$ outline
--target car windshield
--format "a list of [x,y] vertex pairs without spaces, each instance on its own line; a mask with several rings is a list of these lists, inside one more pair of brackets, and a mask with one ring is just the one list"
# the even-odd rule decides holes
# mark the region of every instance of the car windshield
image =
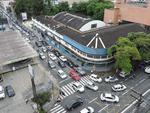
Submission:
[[82,88],[82,85],[79,85],[76,87],[81,88]]

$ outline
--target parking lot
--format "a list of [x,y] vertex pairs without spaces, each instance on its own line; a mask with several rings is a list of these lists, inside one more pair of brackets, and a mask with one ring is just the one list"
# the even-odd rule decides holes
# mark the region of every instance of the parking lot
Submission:
[[[11,85],[13,88],[15,92],[15,96],[11,97],[7,97],[9,96],[5,93],[6,97],[4,99],[0,100],[0,113],[33,113],[32,105],[29,103],[30,104],[26,104],[26,99],[30,98],[31,94],[32,94],[31,85],[30,74],[29,76],[28,68],[24,68],[24,69],[13,71],[15,72],[10,72],[3,75],[3,80],[0,84],[1,85],[4,87],[8,86],[6,85]],[[35,74],[35,82],[37,85],[43,82],[48,82],[48,77],[44,76],[44,75],[41,69],[40,69],[38,65],[34,66]]]

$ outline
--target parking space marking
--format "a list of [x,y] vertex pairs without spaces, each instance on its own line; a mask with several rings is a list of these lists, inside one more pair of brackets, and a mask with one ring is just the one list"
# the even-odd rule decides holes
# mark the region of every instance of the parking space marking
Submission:
[[143,79],[139,81],[139,85],[140,84],[146,80],[147,79]]
[[88,103],[91,103],[96,100],[97,100],[98,97],[97,97],[93,99]]
[[98,111],[99,113],[108,107],[110,105],[107,105]]

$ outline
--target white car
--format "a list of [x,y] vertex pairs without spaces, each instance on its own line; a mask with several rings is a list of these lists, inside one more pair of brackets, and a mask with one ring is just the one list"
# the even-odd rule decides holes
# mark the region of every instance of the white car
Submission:
[[67,60],[68,59],[64,56],[61,56],[59,57],[61,61],[66,62]]
[[87,82],[85,85],[86,88],[96,91],[98,90],[98,86],[96,85],[92,82]]
[[118,103],[116,102],[119,102],[119,97],[116,95],[114,95],[110,93],[101,93],[100,98],[102,101],[114,102]]
[[90,79],[94,81],[95,82],[100,82],[98,83],[102,82],[102,78],[99,77],[95,74],[91,74],[90,77]]
[[46,57],[43,52],[40,52],[39,55],[42,60],[44,60]]
[[125,85],[121,84],[117,84],[113,86],[112,89],[114,91],[122,91],[126,89],[127,87]]
[[45,52],[47,51],[46,47],[42,47],[42,51]]
[[118,78],[117,78],[113,76],[109,76],[105,78],[105,82],[114,82],[118,81]]
[[119,74],[119,76],[123,77],[124,78],[131,73],[126,73],[123,71],[122,70]]
[[54,61],[58,59],[57,58],[53,53],[49,53],[49,57],[52,58],[50,59]]
[[94,113],[94,108],[93,108],[89,106],[88,107],[81,110],[80,113]]
[[61,70],[58,70],[58,75],[63,79],[67,78],[67,74],[65,74],[63,70],[59,69]]
[[145,68],[145,73],[146,73],[150,74],[150,66],[149,66]]
[[0,85],[0,99],[6,98],[5,97],[5,92],[3,86]]
[[72,84],[73,89],[81,93],[85,91],[84,86],[78,82],[76,82]]
[[25,38],[25,39],[28,43],[32,42],[28,39],[30,38]]

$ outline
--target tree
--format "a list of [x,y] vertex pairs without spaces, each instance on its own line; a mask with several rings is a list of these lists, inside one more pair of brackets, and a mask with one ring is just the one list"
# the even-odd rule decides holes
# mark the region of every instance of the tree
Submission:
[[108,51],[109,55],[113,55],[116,61],[115,64],[116,68],[120,69],[125,72],[128,73],[131,71],[133,66],[132,65],[132,61],[135,60],[141,60],[141,57],[139,52],[137,48],[136,49],[136,45],[127,38],[123,37],[121,37],[117,40],[116,44],[109,48]]
[[141,56],[143,60],[150,60],[150,34],[142,33],[144,32],[141,32],[137,33],[129,33],[127,37],[131,40],[129,41],[133,41],[131,42],[135,43],[136,46],[139,51]]
[[58,4],[59,10],[60,12],[65,11],[69,11],[69,6],[68,2],[62,2]]

